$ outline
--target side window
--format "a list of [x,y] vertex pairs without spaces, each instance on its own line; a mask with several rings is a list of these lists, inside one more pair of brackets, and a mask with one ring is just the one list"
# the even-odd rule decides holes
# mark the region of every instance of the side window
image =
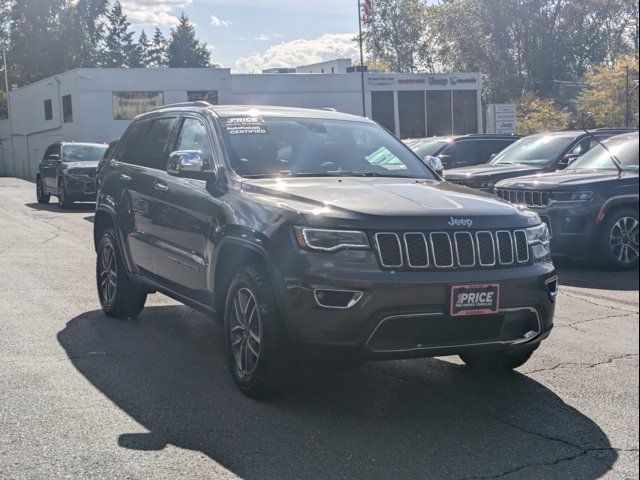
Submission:
[[60,145],[58,144],[51,144],[45,151],[43,156],[43,160],[46,160],[50,155],[58,153],[59,155],[60,151]]
[[205,125],[198,119],[187,117],[183,121],[176,145],[175,151],[196,150],[202,152],[204,163],[211,167],[213,164],[213,153]]
[[451,165],[455,164],[460,166],[476,164],[476,142],[470,141],[460,141],[453,144],[442,152],[442,155],[449,157],[449,161]]
[[480,164],[489,162],[491,160],[491,156],[498,153],[508,146],[513,142],[502,140],[483,140],[478,142],[477,162]]
[[126,163],[137,165],[141,164],[138,154],[141,144],[143,138],[150,125],[150,121],[139,121],[132,124],[127,131],[123,139],[115,157],[115,160]]
[[142,164],[147,167],[161,170],[165,170],[169,154],[168,147],[174,127],[177,121],[176,117],[169,117],[167,118],[161,118],[153,120],[143,142],[141,150],[140,157]]
[[579,143],[571,150],[570,155],[582,155],[599,143],[593,138],[586,138]]

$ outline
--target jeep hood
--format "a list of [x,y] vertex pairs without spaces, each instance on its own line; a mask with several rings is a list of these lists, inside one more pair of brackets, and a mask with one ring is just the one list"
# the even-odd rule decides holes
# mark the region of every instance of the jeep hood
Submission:
[[482,165],[446,170],[444,174],[446,180],[467,180],[471,181],[494,180],[496,181],[504,178],[508,178],[530,174],[544,170],[544,166],[535,166],[515,164],[497,164],[495,165],[487,164]]
[[633,172],[624,172],[620,174],[615,170],[565,170],[558,172],[553,172],[527,176],[501,181],[497,187],[500,188],[527,188],[544,190],[580,188],[590,186],[594,184],[613,181],[625,178],[630,179],[638,177],[638,174]]
[[271,179],[249,180],[241,185],[245,193],[296,211],[303,215],[308,222],[319,225],[340,223],[350,227],[377,228],[383,225],[387,228],[410,229],[453,228],[447,223],[454,219],[471,219],[474,228],[497,228],[520,227],[538,223],[536,216],[492,196],[464,187],[444,182],[393,178],[364,178],[356,177],[326,178],[315,178]]

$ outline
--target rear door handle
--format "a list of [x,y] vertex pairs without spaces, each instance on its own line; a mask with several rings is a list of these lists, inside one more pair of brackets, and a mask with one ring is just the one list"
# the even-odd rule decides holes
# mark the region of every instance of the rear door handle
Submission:
[[155,183],[154,188],[154,189],[158,191],[165,192],[169,190],[169,188],[166,184],[160,183]]
[[130,182],[132,179],[132,177],[128,175],[124,174],[120,174],[120,179],[126,182]]

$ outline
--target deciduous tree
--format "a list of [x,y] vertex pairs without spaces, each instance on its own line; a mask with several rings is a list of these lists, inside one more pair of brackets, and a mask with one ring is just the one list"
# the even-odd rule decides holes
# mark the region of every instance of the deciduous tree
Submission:
[[523,135],[527,135],[552,130],[560,130],[565,129],[569,126],[571,115],[566,109],[559,108],[552,99],[542,98],[531,92],[525,92],[521,98],[513,102],[517,104],[517,116],[518,134]]

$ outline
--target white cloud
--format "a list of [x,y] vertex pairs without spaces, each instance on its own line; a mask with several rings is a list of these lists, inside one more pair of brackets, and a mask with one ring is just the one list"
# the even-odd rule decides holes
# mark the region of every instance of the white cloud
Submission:
[[212,16],[210,20],[211,25],[218,27],[227,27],[233,24],[232,23],[232,22],[225,20],[215,16]]
[[270,39],[270,37],[264,34],[262,34],[254,38],[254,40],[259,41],[269,41]]
[[358,49],[354,40],[355,34],[349,33],[345,34],[326,34],[316,39],[299,39],[273,46],[262,53],[256,52],[235,61],[235,69],[241,72],[258,72],[266,68],[285,67],[294,67],[339,58],[356,58],[358,54]]
[[357,16],[357,5],[352,2],[343,0],[241,0],[199,0],[199,3],[211,4],[230,5],[237,7],[247,7],[277,9],[309,12],[328,13]]
[[193,0],[123,0],[122,4],[129,21],[135,25],[174,26],[178,23],[178,17],[174,14],[178,9],[182,9],[191,4]]

